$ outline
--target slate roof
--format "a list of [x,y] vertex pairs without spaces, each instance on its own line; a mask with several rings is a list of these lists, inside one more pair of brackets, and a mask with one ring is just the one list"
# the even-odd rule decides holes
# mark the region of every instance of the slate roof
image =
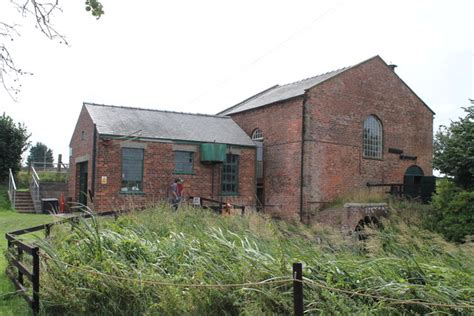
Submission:
[[277,102],[285,100],[304,95],[305,91],[306,90],[327,80],[348,69],[348,67],[319,75],[299,81],[283,85],[276,85],[242,102],[217,114],[220,115],[227,115],[241,112]]
[[[305,95],[305,91],[338,75],[339,74],[349,70],[369,61],[373,59],[378,58],[382,60],[382,62],[386,64],[381,58],[381,57],[377,55],[355,65],[343,68],[295,82],[283,85],[276,85],[253,96],[216,114],[219,115],[229,115],[253,109],[278,102]],[[426,106],[429,111],[435,114],[433,110],[400,78],[399,78],[404,85]]]
[[99,135],[124,136],[136,137],[144,139],[155,139],[179,141],[212,142],[234,145],[249,146],[254,146],[254,144],[247,134],[229,117],[211,115],[184,113],[138,108],[113,106],[109,105],[101,105],[90,103],[83,103],[96,126]]

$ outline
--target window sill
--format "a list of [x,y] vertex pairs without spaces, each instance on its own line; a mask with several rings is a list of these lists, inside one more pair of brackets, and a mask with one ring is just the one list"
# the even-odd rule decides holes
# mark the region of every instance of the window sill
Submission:
[[193,171],[175,171],[177,170],[173,171],[173,174],[182,174],[195,175],[195,172]]
[[145,195],[145,193],[141,191],[119,191],[119,194],[122,195],[141,195],[141,196]]
[[382,161],[384,160],[382,156],[382,158],[368,157],[364,156],[361,158],[369,160],[375,160]]
[[221,196],[239,196],[239,193],[237,192],[229,192],[225,193],[221,193]]

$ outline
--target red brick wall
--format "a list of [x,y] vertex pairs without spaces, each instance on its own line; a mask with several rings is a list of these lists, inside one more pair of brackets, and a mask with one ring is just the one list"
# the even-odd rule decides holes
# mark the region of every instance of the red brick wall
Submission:
[[302,98],[299,98],[249,111],[235,114],[231,116],[243,130],[250,136],[257,127],[262,130],[264,137],[264,211],[278,216],[287,217],[292,217],[299,213],[300,197],[301,151],[302,129]]
[[[89,156],[88,165],[88,188],[91,189],[92,185],[92,168],[93,146],[94,125],[90,116],[85,107],[83,106],[70,142],[70,148],[72,148],[72,156],[69,157],[70,166],[69,173],[68,192],[69,191],[68,197],[74,201],[78,201],[79,193],[79,187],[78,170],[76,162],[76,159],[87,155]],[[82,132],[84,132],[84,140],[82,140]]]
[[[366,182],[389,183],[402,183],[405,170],[411,165],[415,164],[421,167],[426,175],[432,175],[432,127],[433,115],[428,109],[381,59],[377,57],[337,76],[330,80],[308,91],[305,110],[309,118],[305,127],[304,194],[304,204],[306,210],[318,208],[323,203],[354,190],[366,188]],[[383,127],[383,156],[381,160],[363,158],[362,154],[363,138],[363,122],[370,115],[375,115],[381,120]],[[399,155],[388,153],[388,148],[395,148],[403,150],[404,154],[418,157],[416,161],[401,160]]]
[[[216,199],[220,199],[220,186],[221,164],[213,166],[209,164],[201,164],[200,159],[199,145],[194,155],[194,174],[173,174],[174,166],[173,143],[157,142],[144,142],[136,141],[132,143],[145,145],[144,156],[143,195],[121,194],[121,146],[127,147],[123,140],[99,139],[96,165],[96,176],[97,182],[96,186],[95,209],[99,211],[122,209],[168,201],[170,197],[169,188],[175,178],[180,177],[184,179],[185,196],[197,196]],[[238,148],[232,147],[231,152],[240,155],[239,164],[239,195],[222,197],[222,201],[251,206],[255,205],[255,148]],[[107,176],[107,184],[101,184],[101,176]],[[214,167],[214,193],[212,189],[212,177]]]

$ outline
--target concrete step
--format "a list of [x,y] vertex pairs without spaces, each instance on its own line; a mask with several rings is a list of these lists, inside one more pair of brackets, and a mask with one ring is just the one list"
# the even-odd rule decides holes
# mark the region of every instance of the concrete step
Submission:
[[30,196],[30,191],[17,191],[16,194],[18,196]]

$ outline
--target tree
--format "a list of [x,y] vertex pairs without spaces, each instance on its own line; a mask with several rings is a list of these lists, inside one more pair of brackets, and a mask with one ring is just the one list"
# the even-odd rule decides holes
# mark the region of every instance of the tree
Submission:
[[474,236],[474,191],[469,191],[463,190],[458,187],[448,179],[443,179],[437,183],[436,193],[432,199],[432,210],[428,215],[426,222],[427,228],[435,231],[441,234],[448,240],[456,242],[464,242],[467,236]]
[[459,121],[451,122],[450,127],[441,126],[435,136],[433,166],[441,172],[452,177],[455,183],[462,188],[470,190],[474,189],[474,105],[466,108],[463,108],[467,114],[464,118],[459,118]]
[[[31,73],[22,69],[16,65],[8,47],[8,43],[10,43],[20,34],[18,30],[18,24],[1,21],[2,17],[0,15],[0,82],[7,93],[15,100],[20,90],[21,86],[18,79],[23,75]],[[11,3],[16,9],[22,17],[31,18],[34,20],[36,28],[40,30],[48,39],[59,39],[60,43],[67,44],[65,36],[56,29],[51,22],[51,18],[56,12],[61,11],[59,4],[59,0],[11,0]],[[103,6],[99,0],[86,0],[85,5],[85,9],[98,19],[104,14]]]
[[30,148],[30,153],[27,159],[27,163],[30,167],[32,163],[37,162],[45,163],[44,167],[52,166],[53,161],[54,161],[52,149],[48,148],[48,146],[40,142],[37,142],[34,146]]
[[4,182],[8,177],[10,167],[15,175],[20,170],[21,156],[27,149],[29,145],[28,139],[30,137],[25,126],[19,123],[15,124],[12,118],[3,113],[3,114],[0,118],[0,182]]

